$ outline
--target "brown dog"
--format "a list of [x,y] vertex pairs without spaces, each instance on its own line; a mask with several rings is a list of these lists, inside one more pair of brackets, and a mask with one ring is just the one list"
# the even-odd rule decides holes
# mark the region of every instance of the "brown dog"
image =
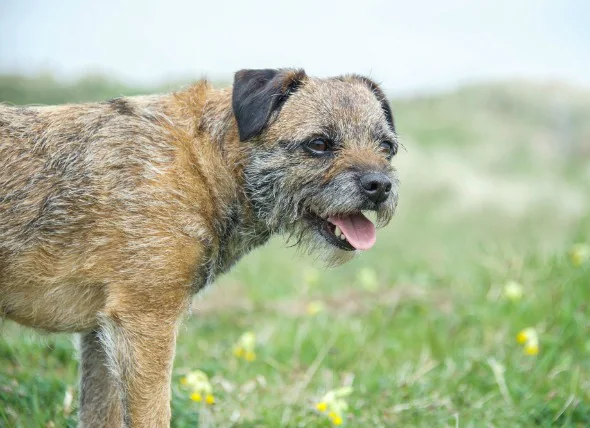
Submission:
[[357,251],[370,248],[375,240],[375,226],[360,211],[373,210],[380,224],[388,223],[397,205],[397,179],[390,162],[398,147],[391,110],[381,90],[369,79],[353,75],[327,79],[310,78],[302,70],[244,70],[236,73],[233,89],[215,90],[203,81],[177,94],[114,99],[106,103],[47,107],[0,107],[0,315],[23,324],[51,331],[81,332],[80,422],[82,426],[107,426],[160,427],[170,425],[170,381],[177,326],[192,295],[226,271],[244,254],[267,241],[275,233],[287,234],[306,248],[319,250],[330,264],[343,262]]

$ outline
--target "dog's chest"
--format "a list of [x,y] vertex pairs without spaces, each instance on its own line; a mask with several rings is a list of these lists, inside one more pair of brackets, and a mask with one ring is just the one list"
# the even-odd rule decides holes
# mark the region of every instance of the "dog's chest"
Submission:
[[227,272],[244,256],[251,251],[267,242],[271,235],[269,231],[262,225],[247,221],[241,208],[236,206],[232,208],[222,223],[221,221],[215,231],[216,236],[214,240],[219,245],[211,245],[205,262],[198,271],[193,282],[193,288],[195,292],[213,283],[216,277]]

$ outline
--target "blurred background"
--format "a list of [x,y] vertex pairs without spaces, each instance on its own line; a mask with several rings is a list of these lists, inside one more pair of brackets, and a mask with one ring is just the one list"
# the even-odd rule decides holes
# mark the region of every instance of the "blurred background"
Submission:
[[[590,426],[590,214],[590,3],[583,1],[403,1],[327,2],[305,0],[289,3],[265,1],[65,1],[0,0],[0,102],[18,105],[97,101],[120,96],[176,90],[204,76],[219,86],[230,85],[233,73],[242,68],[301,67],[314,76],[362,73],[379,82],[390,97],[403,150],[393,160],[402,182],[399,212],[390,225],[379,232],[376,247],[343,267],[327,270],[278,239],[247,257],[194,302],[193,313],[181,329],[174,375],[173,426],[378,426]],[[76,426],[77,364],[74,341],[66,335],[43,335],[7,322],[0,326],[0,426],[34,427]],[[207,374],[216,404],[198,401],[186,376],[197,369]]]

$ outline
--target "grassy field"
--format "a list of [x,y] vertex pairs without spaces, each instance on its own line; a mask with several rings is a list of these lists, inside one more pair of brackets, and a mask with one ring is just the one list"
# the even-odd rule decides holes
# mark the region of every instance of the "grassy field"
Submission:
[[[242,260],[235,270],[194,300],[192,315],[181,327],[174,370],[173,419],[174,427],[326,427],[334,425],[326,413],[316,409],[329,391],[349,385],[348,410],[341,412],[343,426],[388,427],[469,427],[590,426],[590,260],[584,261],[584,248],[571,253],[576,245],[590,242],[590,93],[575,88],[517,82],[468,87],[446,94],[393,101],[404,148],[395,159],[402,181],[400,209],[390,226],[378,232],[377,247],[346,265],[329,271],[276,240]],[[76,426],[77,368],[75,341],[68,335],[43,335],[6,321],[0,328],[0,426],[31,427]],[[44,84],[37,80],[0,81],[0,101],[44,103],[100,99],[138,91],[104,81],[98,90],[87,90],[86,85],[61,86],[47,77]],[[196,369],[209,375],[215,405],[193,401],[183,378]],[[235,345],[246,331],[256,334],[251,361],[234,356]],[[518,344],[518,332],[532,327],[538,343]]]

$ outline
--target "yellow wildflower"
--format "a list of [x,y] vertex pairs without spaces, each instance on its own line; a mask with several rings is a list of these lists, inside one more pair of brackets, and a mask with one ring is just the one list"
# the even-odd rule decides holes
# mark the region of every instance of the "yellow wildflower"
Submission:
[[205,396],[205,402],[212,405],[215,401],[212,391],[212,386],[207,375],[203,372],[199,370],[195,370],[183,377],[180,382],[180,384],[187,387],[192,391],[189,397],[192,401],[199,402],[203,402],[203,396]]
[[323,302],[315,300],[317,301],[315,301],[310,302],[307,306],[307,313],[312,316],[317,314],[325,309],[325,306]]
[[537,334],[535,329],[533,328],[525,328],[519,332],[516,338],[518,342],[518,343],[523,344],[531,340],[537,340]]
[[590,260],[590,245],[582,243],[573,246],[569,253],[572,262],[574,266],[580,266],[586,262]]
[[527,343],[524,348],[524,350],[527,355],[534,356],[538,354],[539,352],[539,347],[538,343]]
[[368,268],[363,268],[359,270],[357,275],[357,279],[361,286],[368,291],[376,291],[379,287],[378,280],[376,272],[372,269]]
[[321,401],[316,404],[316,409],[323,413],[327,411],[328,412],[327,416],[334,425],[341,425],[343,422],[343,415],[348,409],[348,405],[345,399],[348,396],[352,393],[352,387],[348,386],[330,391],[323,396]]
[[341,425],[342,423],[342,417],[334,412],[330,412],[329,415],[328,415],[334,425]]
[[199,370],[194,370],[189,373],[181,379],[181,383],[186,386],[187,386],[196,391],[204,390],[205,391],[210,392],[212,388],[211,387],[208,377],[203,371]]
[[316,409],[321,412],[325,412],[327,409],[327,403],[325,402],[320,402],[316,404]]
[[522,298],[523,294],[523,289],[522,285],[514,281],[510,281],[505,285],[503,294],[505,298],[514,302],[518,301]]
[[519,343],[524,344],[524,351],[526,355],[534,356],[539,353],[539,340],[537,332],[534,328],[526,328],[519,332],[516,338]]
[[238,345],[234,345],[233,349],[232,351],[234,356],[237,358],[245,357],[245,351],[242,347]]
[[238,358],[243,358],[247,361],[251,362],[256,359],[255,347],[256,343],[256,335],[252,332],[246,332],[242,334],[233,348],[233,354]]

